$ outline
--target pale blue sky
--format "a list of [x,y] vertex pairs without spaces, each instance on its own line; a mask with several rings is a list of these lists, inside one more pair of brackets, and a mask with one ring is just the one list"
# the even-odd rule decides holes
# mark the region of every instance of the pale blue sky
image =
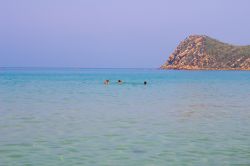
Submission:
[[62,67],[158,67],[167,60],[170,53],[174,50],[178,43],[190,34],[205,34],[226,42],[241,45],[245,45],[250,44],[250,1],[246,0],[209,0],[205,1],[201,0],[39,0],[2,0],[0,3],[0,67]]

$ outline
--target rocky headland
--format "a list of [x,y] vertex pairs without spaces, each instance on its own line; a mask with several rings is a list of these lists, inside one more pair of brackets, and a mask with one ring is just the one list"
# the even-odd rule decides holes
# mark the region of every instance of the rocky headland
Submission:
[[169,69],[190,70],[250,70],[250,46],[237,46],[221,42],[217,40],[204,35],[191,35],[181,42],[170,56],[166,63],[161,66],[161,69]]

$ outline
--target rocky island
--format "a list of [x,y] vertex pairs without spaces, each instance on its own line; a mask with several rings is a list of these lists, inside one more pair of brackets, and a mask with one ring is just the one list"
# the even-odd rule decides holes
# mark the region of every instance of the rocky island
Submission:
[[169,69],[190,70],[250,70],[250,46],[237,46],[221,42],[205,35],[191,35],[179,44],[173,53],[169,57],[166,63],[161,66],[161,69]]

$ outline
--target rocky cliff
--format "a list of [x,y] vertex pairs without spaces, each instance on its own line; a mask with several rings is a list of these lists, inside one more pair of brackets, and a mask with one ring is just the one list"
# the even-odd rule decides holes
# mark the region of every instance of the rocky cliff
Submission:
[[204,35],[191,35],[179,44],[173,53],[169,57],[166,63],[161,66],[161,69],[174,69],[195,70],[250,70],[250,46],[236,46],[224,43],[217,40]]

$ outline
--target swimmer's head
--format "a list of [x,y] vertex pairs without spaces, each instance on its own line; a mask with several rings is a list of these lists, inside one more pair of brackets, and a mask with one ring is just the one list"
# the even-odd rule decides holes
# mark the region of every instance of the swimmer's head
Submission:
[[105,80],[104,83],[105,84],[107,84],[105,85],[109,84],[109,80]]

